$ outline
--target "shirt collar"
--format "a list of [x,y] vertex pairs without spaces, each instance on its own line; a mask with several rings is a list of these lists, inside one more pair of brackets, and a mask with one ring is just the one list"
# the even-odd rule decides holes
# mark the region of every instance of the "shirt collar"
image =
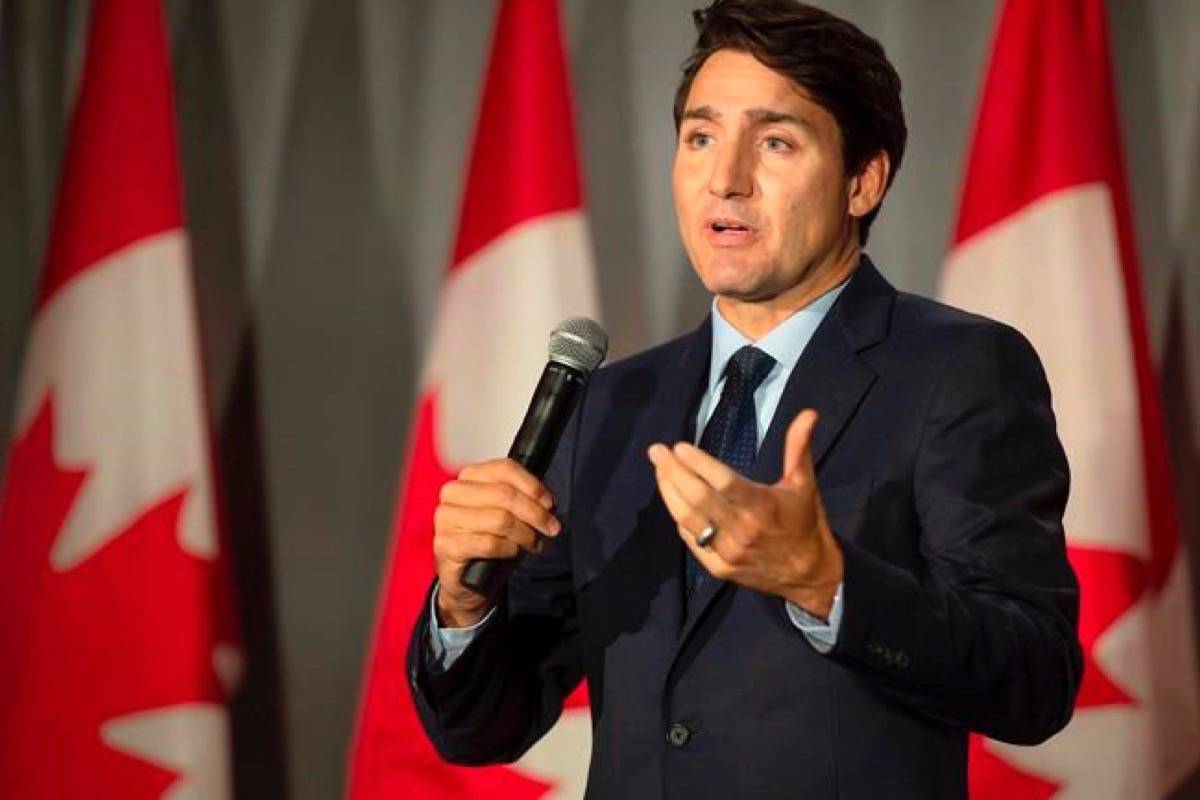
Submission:
[[735,352],[745,345],[754,345],[774,358],[784,374],[790,374],[817,328],[848,282],[848,278],[780,323],[757,342],[750,340],[730,324],[720,312],[715,297],[712,304],[712,349],[708,385],[709,393],[713,392],[723,376],[726,365]]

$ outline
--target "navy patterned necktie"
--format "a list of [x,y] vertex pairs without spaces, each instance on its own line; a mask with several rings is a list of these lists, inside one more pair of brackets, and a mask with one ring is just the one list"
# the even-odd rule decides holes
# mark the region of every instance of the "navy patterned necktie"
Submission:
[[[716,408],[704,429],[698,446],[743,475],[748,474],[753,465],[757,450],[757,417],[753,394],[777,362],[769,354],[747,344],[739,349],[728,362],[724,374],[724,386]],[[690,597],[706,573],[689,551],[685,551],[685,569],[687,596]]]

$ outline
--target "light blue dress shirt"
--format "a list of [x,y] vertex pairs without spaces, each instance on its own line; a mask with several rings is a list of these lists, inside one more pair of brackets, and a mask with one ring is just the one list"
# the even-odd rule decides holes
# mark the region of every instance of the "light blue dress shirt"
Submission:
[[[760,445],[776,411],[789,377],[817,328],[845,286],[843,282],[785,320],[756,342],[745,337],[721,315],[715,299],[712,308],[712,347],[708,384],[698,408],[696,422],[696,442],[716,407],[725,383],[724,374],[725,366],[734,353],[744,345],[754,345],[774,358],[776,363],[754,393],[757,421],[757,440]],[[495,607],[476,625],[466,628],[441,628],[436,618],[436,588],[430,602],[431,647],[434,664],[442,669],[448,669],[472,641],[477,631],[487,625],[495,611]],[[790,619],[819,653],[827,653],[835,645],[842,615],[843,586],[839,583],[827,622],[788,602],[785,606]]]

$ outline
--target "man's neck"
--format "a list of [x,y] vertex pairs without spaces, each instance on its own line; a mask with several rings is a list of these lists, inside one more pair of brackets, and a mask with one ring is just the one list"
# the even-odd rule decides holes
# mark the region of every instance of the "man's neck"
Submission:
[[856,268],[860,259],[861,249],[856,245],[829,268],[821,268],[793,287],[767,299],[750,301],[719,295],[715,301],[722,316],[738,331],[752,341],[758,341],[782,322],[846,280]]

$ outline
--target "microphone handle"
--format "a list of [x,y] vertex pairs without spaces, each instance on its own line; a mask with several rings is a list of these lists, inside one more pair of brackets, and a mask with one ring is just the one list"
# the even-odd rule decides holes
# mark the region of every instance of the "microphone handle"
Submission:
[[[540,378],[522,423],[507,455],[541,480],[555,453],[570,416],[587,381],[587,375],[578,369],[549,360]],[[488,597],[494,597],[522,556],[505,559],[477,559],[470,562],[464,572],[462,580],[466,586]]]

